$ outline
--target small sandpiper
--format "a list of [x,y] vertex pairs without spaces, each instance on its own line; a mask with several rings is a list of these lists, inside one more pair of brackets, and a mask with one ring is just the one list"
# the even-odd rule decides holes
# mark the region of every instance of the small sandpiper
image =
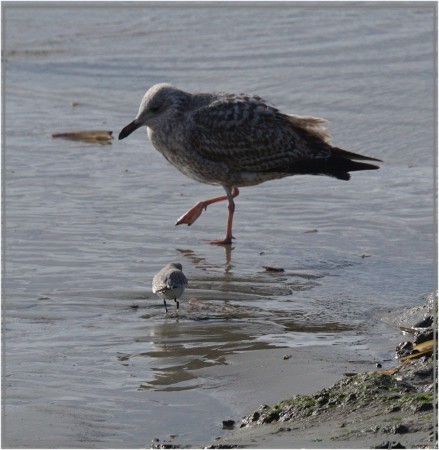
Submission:
[[188,281],[182,270],[182,265],[179,263],[170,263],[165,266],[157,273],[154,275],[152,285],[152,292],[156,294],[163,299],[166,312],[168,312],[166,300],[173,300],[176,302],[177,310],[179,309],[179,302],[178,300],[182,295],[185,289],[188,285]]

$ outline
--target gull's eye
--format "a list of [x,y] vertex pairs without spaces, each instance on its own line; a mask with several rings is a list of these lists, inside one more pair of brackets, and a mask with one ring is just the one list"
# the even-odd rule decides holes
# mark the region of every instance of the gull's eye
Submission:
[[150,106],[150,111],[154,113],[158,112],[160,108],[159,106],[152,106],[151,108]]

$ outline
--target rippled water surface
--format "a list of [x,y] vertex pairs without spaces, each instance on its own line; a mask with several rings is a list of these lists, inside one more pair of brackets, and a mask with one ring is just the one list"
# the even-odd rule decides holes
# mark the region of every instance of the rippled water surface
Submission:
[[[413,305],[435,286],[434,165],[435,142],[434,3],[363,4],[355,6],[335,4],[155,4],[37,5],[11,3],[3,8],[4,125],[3,130],[3,445],[18,447],[146,447],[153,438],[175,433],[190,445],[223,433],[217,424],[238,411],[218,393],[231,380],[217,376],[201,376],[203,369],[228,365],[228,356],[279,347],[306,348],[313,345],[391,355],[391,348],[375,348],[383,328],[376,324],[375,311]],[[117,134],[135,116],[141,97],[150,85],[166,80],[186,90],[258,93],[287,112],[328,118],[335,145],[385,160],[380,171],[355,173],[349,183],[323,177],[294,177],[243,189],[236,202],[233,248],[207,245],[206,240],[223,237],[227,210],[225,204],[212,205],[192,227],[173,227],[177,218],[198,200],[221,194],[221,188],[201,185],[181,175],[151,146],[143,130],[110,145],[53,139],[51,133],[64,130],[107,129]],[[179,311],[165,315],[161,301],[149,290],[153,274],[169,261],[180,261],[190,282]],[[258,407],[258,392],[241,403]],[[282,267],[284,272],[266,272],[262,266]]]

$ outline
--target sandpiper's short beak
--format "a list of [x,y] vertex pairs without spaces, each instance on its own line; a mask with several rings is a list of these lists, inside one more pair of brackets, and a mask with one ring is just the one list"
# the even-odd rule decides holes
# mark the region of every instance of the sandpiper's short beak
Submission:
[[143,125],[141,122],[137,121],[137,119],[134,119],[134,120],[122,129],[119,135],[118,139],[121,140],[127,137],[128,136],[137,129]]

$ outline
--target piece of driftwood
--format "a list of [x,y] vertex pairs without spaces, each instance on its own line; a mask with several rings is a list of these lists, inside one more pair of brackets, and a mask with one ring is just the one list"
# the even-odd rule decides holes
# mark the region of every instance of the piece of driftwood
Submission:
[[85,142],[111,143],[112,137],[112,131],[106,130],[83,130],[79,131],[59,132],[52,134],[52,138],[60,138],[72,140],[77,140]]

